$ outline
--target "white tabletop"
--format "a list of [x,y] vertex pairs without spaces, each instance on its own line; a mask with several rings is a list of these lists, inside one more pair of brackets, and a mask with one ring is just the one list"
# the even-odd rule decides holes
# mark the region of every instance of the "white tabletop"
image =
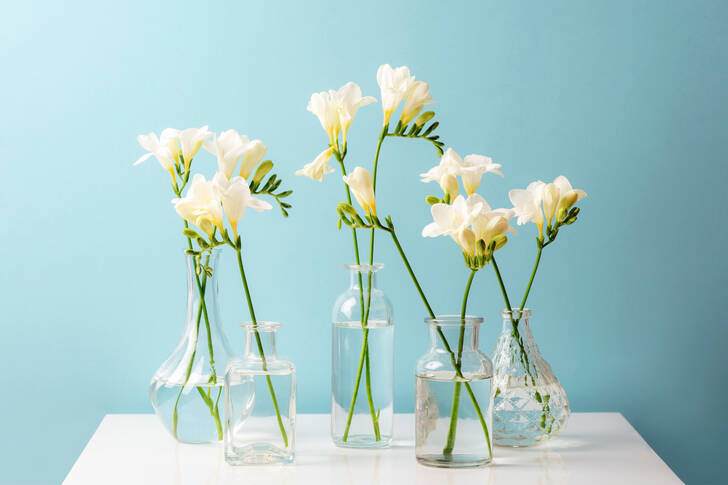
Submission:
[[134,484],[195,484],[239,484],[254,485],[275,484],[408,485],[458,485],[579,484],[600,485],[656,484],[665,485],[682,483],[678,478],[647,444],[620,413],[574,413],[562,435],[536,447],[520,449],[494,447],[494,465],[477,469],[453,470],[427,467],[417,463],[414,454],[414,419],[412,414],[395,415],[395,438],[390,448],[382,450],[351,450],[334,447],[329,437],[329,416],[321,414],[301,414],[297,415],[296,464],[281,466],[233,467],[225,463],[221,445],[179,445],[164,429],[154,415],[106,415],[64,482],[65,485]]

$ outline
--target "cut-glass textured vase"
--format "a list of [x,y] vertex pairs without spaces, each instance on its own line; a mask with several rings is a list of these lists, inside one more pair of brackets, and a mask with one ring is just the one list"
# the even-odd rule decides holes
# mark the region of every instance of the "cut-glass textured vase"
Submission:
[[506,310],[502,311],[503,325],[492,359],[494,367],[493,390],[494,403],[493,414],[493,431],[495,445],[519,447],[535,445],[556,435],[563,429],[570,414],[569,403],[565,391],[554,374],[551,367],[543,357],[531,333],[530,326],[531,311],[514,308],[510,311]]

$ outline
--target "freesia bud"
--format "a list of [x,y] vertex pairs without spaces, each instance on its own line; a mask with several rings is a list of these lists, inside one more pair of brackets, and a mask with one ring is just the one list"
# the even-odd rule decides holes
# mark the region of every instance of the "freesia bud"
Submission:
[[458,194],[458,184],[457,179],[454,175],[450,174],[445,174],[440,181],[440,185],[443,191],[449,196],[450,200],[454,200]]
[[564,222],[568,214],[568,209],[564,207],[561,207],[558,211],[557,218],[557,222],[560,223]]
[[254,182],[260,182],[272,169],[274,165],[271,160],[266,160],[261,164],[255,172],[253,179]]
[[554,183],[548,183],[543,188],[543,207],[546,219],[550,226],[555,212],[558,204],[559,204],[560,194],[559,188]]
[[370,215],[377,216],[376,208],[375,197],[370,173],[365,169],[361,167],[356,167],[353,172],[346,176],[342,177],[344,181],[350,188],[360,206]]
[[500,234],[493,239],[494,244],[495,242],[495,246],[494,250],[497,250],[503,247],[507,242],[508,238],[504,234]]
[[435,196],[430,195],[426,197],[426,200],[427,204],[432,205],[442,202],[440,201],[442,200]]
[[405,96],[406,101],[402,112],[401,119],[402,125],[406,125],[416,117],[422,110],[425,104],[432,104],[431,97],[429,90],[429,86],[426,82],[420,81],[415,81],[410,87]]
[[578,195],[575,190],[573,190],[563,196],[559,202],[559,214],[562,211],[566,212],[572,206],[576,203],[578,199]]
[[263,158],[268,148],[259,140],[253,140],[246,145],[242,153],[242,159],[241,168],[239,174],[244,179],[248,179],[253,169]]
[[458,241],[464,252],[469,255],[474,255],[476,250],[476,238],[475,233],[468,227],[461,229],[458,235]]
[[434,118],[435,114],[433,111],[428,111],[423,113],[415,120],[415,124],[419,127],[423,126],[433,118]]

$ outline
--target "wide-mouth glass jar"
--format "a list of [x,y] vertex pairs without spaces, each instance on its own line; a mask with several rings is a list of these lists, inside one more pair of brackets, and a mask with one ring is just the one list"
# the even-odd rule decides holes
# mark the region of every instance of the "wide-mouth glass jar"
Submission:
[[491,411],[492,407],[491,386],[493,368],[489,358],[479,350],[478,343],[479,328],[484,319],[474,316],[442,315],[435,318],[425,318],[430,334],[430,349],[417,360],[415,375],[416,379],[415,406],[416,432],[416,459],[426,465],[442,467],[474,467],[488,464],[492,461],[491,430]]

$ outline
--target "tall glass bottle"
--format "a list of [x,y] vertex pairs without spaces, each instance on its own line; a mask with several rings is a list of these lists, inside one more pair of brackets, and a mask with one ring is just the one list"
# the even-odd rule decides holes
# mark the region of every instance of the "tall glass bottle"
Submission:
[[243,324],[246,331],[246,343],[244,357],[230,359],[225,378],[225,457],[227,462],[234,465],[269,464],[284,464],[294,462],[295,438],[296,384],[294,363],[277,357],[275,341],[276,332],[281,326],[277,322],[260,322]]
[[182,337],[174,350],[153,376],[150,387],[151,402],[157,415],[165,426],[178,441],[188,443],[207,443],[223,440],[222,411],[223,378],[228,359],[232,353],[226,337],[219,323],[218,310],[216,269],[220,248],[201,254],[199,262],[194,255],[187,255],[188,279],[186,324]]
[[391,443],[393,422],[393,321],[391,304],[382,291],[376,287],[376,272],[384,267],[380,264],[368,265],[346,265],[350,275],[349,288],[337,298],[332,314],[333,325],[332,340],[332,396],[331,433],[334,444],[344,447],[383,447]]
[[503,320],[502,330],[493,354],[494,370],[494,408],[493,415],[495,444],[503,446],[531,446],[555,436],[563,429],[570,414],[569,403],[565,391],[554,374],[550,365],[544,359],[531,333],[530,324],[531,310],[514,308],[510,311],[504,309],[501,313]]
[[489,464],[492,459],[491,411],[492,407],[491,386],[493,367],[488,357],[479,350],[478,341],[479,326],[484,319],[472,316],[447,315],[426,319],[430,332],[430,349],[417,361],[415,374],[416,380],[415,398],[416,442],[416,459],[424,465],[453,468],[474,467]]

